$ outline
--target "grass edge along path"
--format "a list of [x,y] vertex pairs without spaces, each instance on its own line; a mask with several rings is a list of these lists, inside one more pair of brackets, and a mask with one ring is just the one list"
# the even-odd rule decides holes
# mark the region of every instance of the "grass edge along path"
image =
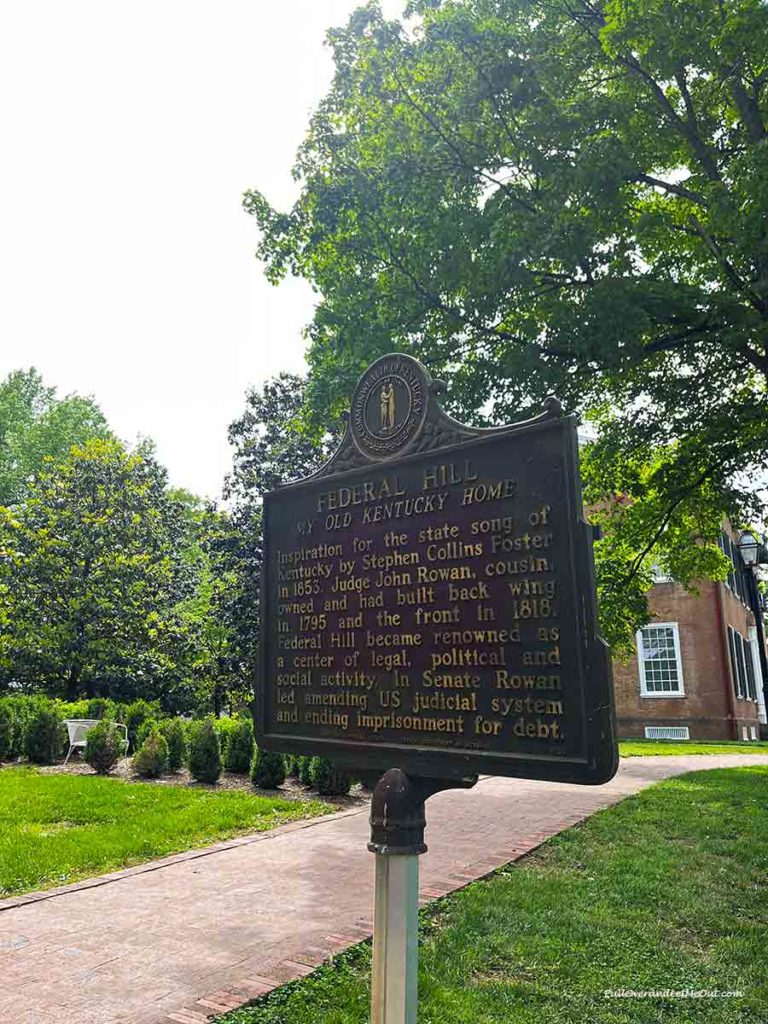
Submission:
[[[420,1024],[763,1024],[768,995],[763,950],[768,918],[768,765],[694,772],[658,783],[549,840],[533,853],[423,910],[420,917]],[[371,944],[365,943],[337,956],[304,979],[289,984],[248,1005],[216,1019],[219,1024],[368,1024]],[[702,998],[663,995],[627,998],[608,994],[628,990],[639,992],[737,992],[742,994]]]
[[768,754],[768,741],[695,741],[645,740],[620,740],[619,745],[620,758],[628,758],[642,756],[677,756],[743,754]]
[[239,790],[217,791],[212,789],[155,785],[92,775],[40,773],[31,768],[4,768],[0,774],[0,899],[48,889],[250,833],[262,832],[293,821],[330,814],[337,809],[318,800],[301,802],[263,796]]

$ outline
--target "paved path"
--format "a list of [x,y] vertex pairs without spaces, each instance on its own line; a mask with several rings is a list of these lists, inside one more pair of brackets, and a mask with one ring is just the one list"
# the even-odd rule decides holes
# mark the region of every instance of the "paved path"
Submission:
[[[209,1014],[229,1009],[311,969],[330,954],[371,934],[373,856],[366,851],[367,811],[346,812],[311,824],[293,824],[265,835],[238,839],[46,894],[0,902],[0,1023],[16,1024],[201,1024]],[[768,763],[768,756],[730,756],[635,758],[624,761],[614,781],[598,788],[487,778],[470,791],[451,791],[432,798],[427,805],[429,853],[421,858],[422,902],[444,894],[528,852],[550,836],[655,781],[692,769]]]

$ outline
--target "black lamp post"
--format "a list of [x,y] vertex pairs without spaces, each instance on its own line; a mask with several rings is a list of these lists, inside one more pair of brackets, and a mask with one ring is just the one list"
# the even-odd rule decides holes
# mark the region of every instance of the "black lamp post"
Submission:
[[754,566],[768,564],[768,550],[764,538],[759,541],[751,531],[743,531],[740,536],[738,542],[738,547],[744,566],[750,605],[755,618],[758,652],[762,678],[762,687],[766,714],[768,714],[768,658],[766,654],[765,635],[763,617]]

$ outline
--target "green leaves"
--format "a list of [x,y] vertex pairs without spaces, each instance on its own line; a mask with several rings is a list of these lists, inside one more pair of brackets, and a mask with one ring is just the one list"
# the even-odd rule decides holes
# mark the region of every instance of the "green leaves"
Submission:
[[[501,422],[529,414],[553,390],[569,410],[586,415],[602,405],[612,413],[605,446],[606,498],[638,455],[650,466],[661,451],[667,470],[655,476],[655,500],[643,521],[642,551],[669,514],[702,518],[688,487],[706,469],[712,500],[736,518],[756,513],[748,481],[768,468],[768,141],[768,9],[757,0],[725,0],[717,5],[690,0],[602,0],[567,4],[508,0],[465,0],[451,3],[417,2],[408,6],[421,22],[387,23],[372,3],[332,36],[337,72],[332,86],[312,120],[295,167],[302,191],[292,210],[280,214],[257,192],[245,198],[263,233],[259,251],[272,281],[292,272],[309,279],[321,297],[309,330],[311,371],[302,418],[316,434],[345,406],[361,368],[387,350],[411,351],[448,382],[451,411],[470,422]],[[675,560],[682,578],[694,567]]]
[[129,453],[115,440],[95,439],[72,451],[62,463],[51,463],[30,485],[28,497],[12,511],[3,508],[0,523],[0,548],[9,555],[0,562],[0,672],[5,680],[32,690],[43,685],[50,692],[75,698],[83,692],[90,696],[99,693],[125,699],[146,693],[174,666],[182,640],[176,605],[191,592],[195,578],[181,556],[186,527],[181,505],[168,497],[164,472],[148,454]]
[[334,441],[330,435],[318,436],[310,431],[300,417],[306,394],[306,382],[301,378],[285,372],[266,382],[261,389],[250,389],[246,396],[245,411],[229,426],[229,439],[233,449],[233,469],[226,482],[224,496],[232,502],[232,517],[210,517],[206,543],[215,577],[228,582],[220,589],[214,588],[212,600],[217,610],[217,621],[225,627],[230,660],[247,684],[252,684],[259,671],[259,615],[262,557],[261,511],[263,494],[288,481],[306,476],[321,465]]
[[10,505],[23,500],[30,479],[43,469],[46,460],[64,457],[73,445],[80,444],[93,437],[107,437],[111,435],[101,411],[92,399],[72,395],[60,400],[55,398],[55,389],[46,387],[37,370],[13,371],[0,385],[0,505]]

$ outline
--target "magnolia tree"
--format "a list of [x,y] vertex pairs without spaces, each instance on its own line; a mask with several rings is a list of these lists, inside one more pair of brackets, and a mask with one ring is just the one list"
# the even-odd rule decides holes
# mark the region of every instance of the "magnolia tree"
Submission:
[[165,474],[148,451],[127,452],[117,441],[97,438],[71,450],[64,462],[52,463],[31,483],[25,500],[12,508],[0,508],[0,682],[71,698],[102,695],[125,699],[155,695],[162,679],[172,678],[184,653],[185,636],[177,609],[196,582],[183,556],[186,528],[182,506],[167,494]]

